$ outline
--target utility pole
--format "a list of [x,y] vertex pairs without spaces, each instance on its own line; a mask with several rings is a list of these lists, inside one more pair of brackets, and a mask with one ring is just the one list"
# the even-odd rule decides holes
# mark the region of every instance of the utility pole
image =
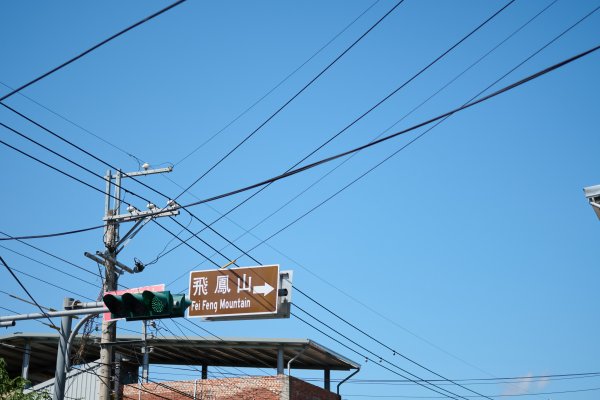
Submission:
[[[108,219],[110,217],[120,212],[120,183],[121,185],[120,173],[117,173],[117,185],[115,191],[115,209],[110,209],[111,197],[112,174],[109,169],[105,178],[106,182],[105,215],[106,223],[104,231],[104,243],[108,257],[104,258],[105,274],[105,279],[102,292],[113,291],[117,289],[118,275],[115,270],[116,250],[116,244],[118,240],[118,231],[119,225],[117,221]],[[100,391],[99,396],[100,400],[109,400],[110,396],[111,378],[113,354],[112,346],[107,346],[103,344],[116,341],[116,321],[102,321],[101,335],[100,368],[99,374],[100,384]]]
[[[86,252],[86,256],[98,262],[102,262],[105,268],[105,278],[103,286],[104,293],[117,290],[119,275],[125,271],[130,273],[141,272],[143,266],[131,269],[117,261],[117,256],[130,239],[150,220],[157,217],[178,215],[180,211],[172,209],[176,204],[170,200],[165,208],[159,209],[153,204],[148,204],[149,211],[142,212],[133,207],[128,207],[128,214],[121,214],[121,183],[123,178],[168,172],[172,172],[172,167],[150,170],[148,164],[143,164],[144,170],[128,173],[117,171],[113,175],[111,170],[108,170],[105,177],[106,183],[104,219],[105,223],[104,236],[105,251],[96,253],[102,260]],[[112,369],[114,358],[112,346],[105,345],[116,341],[116,321],[102,321],[99,379],[99,400],[111,400],[111,393]],[[120,240],[119,234],[119,223],[136,221],[133,228]],[[114,178],[114,195],[111,195]],[[111,208],[111,198],[115,200]],[[164,213],[155,214],[158,211],[164,211]]]

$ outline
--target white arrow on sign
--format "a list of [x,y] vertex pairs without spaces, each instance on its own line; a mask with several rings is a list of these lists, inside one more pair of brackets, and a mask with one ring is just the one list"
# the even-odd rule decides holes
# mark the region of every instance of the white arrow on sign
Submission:
[[271,292],[272,292],[274,288],[270,285],[267,283],[263,284],[265,285],[259,286],[254,286],[253,289],[253,294],[262,294],[265,296]]

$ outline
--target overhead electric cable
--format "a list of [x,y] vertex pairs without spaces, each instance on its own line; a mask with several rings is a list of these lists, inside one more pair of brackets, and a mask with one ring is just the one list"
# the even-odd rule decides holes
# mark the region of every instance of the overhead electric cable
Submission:
[[[393,355],[397,355],[417,366],[431,373],[449,383],[453,384],[479,396],[490,399],[489,397],[475,391],[455,381],[445,377],[416,361],[408,357],[401,352],[387,345],[339,315],[301,290],[296,286],[292,285],[292,287],[304,296],[343,322],[388,350],[393,352]],[[296,304],[293,304],[302,311],[306,313],[306,312]]]
[[[8,265],[2,257],[0,255],[0,261],[12,276],[17,282],[19,285],[25,292],[31,300],[38,308],[41,312],[42,314],[46,314],[45,313],[41,306],[37,302],[31,294],[19,279],[14,273],[12,269]],[[51,319],[46,315],[46,317],[52,326],[56,327],[53,323]]]
[[176,200],[193,187],[197,183],[227,158],[277,115],[310,86],[336,63],[340,59],[347,53],[366,36],[400,5],[405,0],[400,0],[384,15],[374,24],[339,55],[318,74],[312,79],[301,89],[281,106],[272,114],[232,149],[221,158],[177,196],[173,199]]
[[[186,243],[187,246],[195,252],[200,255],[204,258],[212,263],[218,268],[220,265],[189,244],[190,243]],[[157,225],[167,232],[168,233],[176,238],[179,238],[176,234],[172,232],[161,224],[159,222],[155,221]]]
[[46,234],[31,235],[14,237],[16,236],[11,236],[4,238],[0,238],[0,241],[23,240],[36,239],[54,237],[69,235],[85,232],[102,228],[104,228],[104,225],[97,225],[99,226],[94,226],[86,228],[62,232]]
[[[374,361],[381,358],[372,359],[368,357],[368,356],[345,344],[338,339],[328,334],[292,312],[292,315],[301,321],[315,330],[326,336],[349,350],[362,357],[367,361],[371,360]],[[373,363],[378,366],[387,370],[392,373],[417,384],[418,385],[442,395],[445,398],[451,398],[457,400],[457,398],[446,394],[437,390],[432,387],[426,385],[418,380],[411,379],[404,375],[392,369],[377,362]]]
[[[319,204],[311,209],[283,228],[279,230],[248,251],[251,251],[276,235],[323,204],[360,179],[403,149],[407,146],[445,120],[443,119],[407,144],[395,152],[351,182]],[[299,289],[294,286],[299,292],[342,321],[356,329],[378,343],[411,362],[433,373],[438,376],[440,375],[430,370],[424,366],[405,356],[376,339],[359,328],[350,323]],[[537,51],[486,88],[469,100],[469,102],[473,100],[528,60],[555,41],[592,14],[600,8],[599,6],[572,25]]]
[[[462,106],[403,130],[366,144],[336,155],[328,157],[288,172],[260,182],[235,190],[184,205],[175,206],[174,208],[178,209],[187,208],[224,198],[256,188],[278,180],[280,180],[342,157],[379,144],[406,133],[424,126],[488,100],[501,94],[507,92],[557,69],[565,66],[600,49],[600,46],[595,46],[590,49],[562,61],[519,80],[477,100]],[[95,227],[86,228],[79,230],[47,235],[37,235],[33,237],[41,237],[56,236],[81,232],[89,230],[102,228],[103,225]],[[17,237],[17,239],[25,239],[32,238],[31,236]],[[0,240],[13,240],[13,238],[0,238]],[[157,215],[161,212],[155,212],[154,214],[150,213],[149,215]],[[4,142],[0,141],[0,143],[5,144]]]
[[242,112],[217,132],[207,139],[202,143],[181,159],[173,164],[173,167],[181,163],[207,144],[246,114],[283,84],[319,54],[352,26],[364,15],[376,5],[381,0],[376,0],[358,16],[347,25],[325,44],[314,53],[306,60],[278,83]]
[[[442,90],[461,76],[488,55],[512,37],[535,19],[550,7],[556,3],[556,0],[555,0],[546,6],[534,16],[510,34],[510,35],[480,58],[452,80],[422,103],[411,111],[409,114],[422,105]],[[425,341],[436,348],[453,357],[479,370],[479,368],[469,363],[454,355],[449,353],[443,349],[427,340],[422,338],[411,331],[403,327],[398,325],[395,321],[393,321],[379,313],[353,297],[350,297],[354,300],[358,302],[362,305],[369,308],[371,311],[375,312],[379,315],[386,318],[390,322],[391,322],[400,327],[404,330],[420,339]],[[162,254],[155,260],[153,262],[157,261],[161,257],[167,254],[173,250],[181,245],[181,243],[176,246],[172,248],[168,251]],[[266,218],[260,222],[254,225],[250,230],[257,226],[265,220]],[[181,276],[173,280],[170,284],[181,278]],[[342,291],[345,295],[349,295],[348,294]],[[335,287],[337,290],[341,290],[339,288]],[[312,272],[308,268],[307,271]],[[261,241],[262,244],[266,241]],[[314,274],[313,275],[318,277],[318,275]],[[182,276],[186,274],[185,271]],[[316,182],[311,185],[312,187]],[[348,160],[344,160],[345,163]],[[340,166],[336,166],[337,169]],[[302,265],[296,262],[300,266]],[[403,118],[407,117],[405,115]],[[357,154],[356,152],[353,156]],[[331,170],[328,174],[332,172]],[[249,232],[246,230],[247,234]],[[388,130],[392,128],[390,127]],[[273,215],[274,213],[270,214]],[[329,282],[326,283],[330,284]]]
[[[253,247],[250,251],[258,247],[275,236],[279,234],[317,209],[377,168],[400,152],[404,150],[440,124],[450,117],[454,113],[449,113],[442,118],[438,119],[436,123],[412,139],[404,145],[382,160],[334,193],[283,227]],[[557,40],[587,18],[600,9],[600,6],[598,6],[544,45],[539,49],[499,78],[478,93],[463,104],[463,106],[476,103],[475,99],[518,68]],[[376,142],[376,139],[370,143]]]
[[[65,275],[77,280],[85,283],[92,286],[97,287],[89,281],[77,276],[50,265],[19,252],[2,245],[0,245],[0,248],[2,248],[29,260],[44,266]],[[97,277],[96,275],[86,270],[86,272],[89,272]]]
[[[35,321],[53,329],[58,330],[58,328],[53,324],[51,325],[46,323],[39,320],[35,320]],[[17,346],[9,345],[10,344],[0,342],[0,346],[3,346],[25,350],[25,348],[22,348]],[[0,309],[10,312],[14,314],[18,314],[18,312],[14,310],[4,307],[0,306]]]
[[[105,181],[105,178],[86,167],[66,157],[20,132],[0,122],[0,126],[5,128],[25,139],[37,145],[68,162],[82,169],[100,179]],[[0,143],[4,144],[25,155],[33,159],[82,183],[89,187],[94,188],[94,187],[79,179],[46,163],[4,142],[0,141]],[[191,216],[202,223],[214,232],[224,239],[226,239],[222,235],[212,228],[208,227],[206,223],[189,211],[186,210]],[[150,202],[150,200],[131,191],[122,187],[120,187],[123,191],[141,199],[147,202]],[[212,249],[218,252],[218,253],[229,261],[230,259],[225,256],[205,241],[195,234],[194,236]],[[62,138],[62,137],[37,123],[29,118],[24,116],[28,120],[41,127],[55,136]],[[78,149],[108,165],[107,163],[76,145],[72,144],[74,146]],[[193,234],[193,232],[183,225],[171,217],[172,220],[189,232]],[[155,192],[160,194],[168,199],[168,196],[146,185],[144,185],[150,188]],[[22,116],[22,114],[7,106],[6,107]],[[176,237],[178,236],[167,230],[171,234]],[[116,197],[109,194],[110,197],[116,199]],[[238,250],[242,250],[234,244],[233,244]],[[105,193],[96,188],[95,190]],[[162,225],[161,228],[166,229]]]
[[40,278],[36,276],[32,275],[14,267],[11,267],[11,270],[17,272],[22,275],[26,276],[37,281],[72,294],[83,299],[85,299],[91,301],[96,301],[96,300],[86,296],[60,286]]
[[[525,376],[498,378],[473,378],[451,379],[456,382],[460,382],[465,385],[498,385],[524,383],[557,381],[564,380],[589,379],[600,378],[600,373],[594,373],[567,374],[557,375],[549,375]],[[350,379],[346,383],[365,385],[373,384],[374,385],[385,385],[385,384],[402,386],[405,385],[414,385],[412,382],[401,379]],[[449,383],[441,379],[426,379],[425,381],[437,382],[441,385],[448,385]]]
[[[324,204],[356,182],[402,150],[403,150],[415,141],[442,122],[442,120],[413,139],[408,143],[377,164],[333,194],[306,212],[302,215],[267,238],[262,240],[259,244],[253,247],[249,252],[272,238]],[[566,33],[600,8],[598,7],[589,13],[558,35],[545,45],[491,84],[470,99],[469,102],[476,98],[516,69],[541,51]],[[547,9],[554,2],[539,13],[536,16]],[[258,224],[251,228],[252,229],[258,225]],[[329,171],[328,174],[332,172],[333,171]],[[395,126],[399,121],[394,124]],[[402,119],[406,117],[405,115]]]
[[[600,387],[595,388],[579,389],[570,390],[541,392],[514,394],[497,394],[493,397],[514,397],[537,396],[544,396],[552,394],[580,393],[582,392],[599,391]],[[408,396],[402,395],[383,395],[361,394],[346,394],[345,397],[351,397],[374,398],[397,398],[420,399],[433,399],[444,398],[439,396],[416,396],[412,395]],[[469,398],[479,398],[479,396],[466,396]]]
[[[503,93],[507,92],[557,69],[561,68],[600,49],[600,46],[595,46],[590,49],[548,67],[500,89],[475,101],[466,104],[408,128],[363,145],[333,156],[328,157],[263,181],[235,190],[184,205],[180,205],[173,207],[176,209],[183,209],[206,203],[235,195],[299,173],[356,152],[379,144],[411,131],[432,123],[450,115],[454,114],[486,101]],[[72,231],[64,232],[57,234],[26,236],[14,238],[0,238],[0,240],[26,239],[64,235],[102,228],[105,226],[103,225]],[[0,143],[4,144],[14,149],[12,146],[0,141]],[[155,212],[154,215],[158,215],[161,212]]]
[[548,73],[565,66],[600,49],[600,44],[585,51],[539,71],[481,98],[462,106],[458,107],[432,118],[400,131],[371,142],[303,166],[260,182],[218,195],[184,205],[177,205],[172,208],[177,209],[182,209],[214,201],[235,195],[297,174],[365,149],[375,146],[401,135],[430,124],[451,115],[462,111],[484,102],[504,93],[514,89],[528,82],[536,79]]
[[96,276],[96,274],[84,268],[79,266],[76,264],[65,259],[40,248],[30,244],[24,241],[17,238],[15,238],[8,234],[4,232],[0,231],[0,235],[1,234],[15,240],[25,245],[38,251],[54,258],[72,266],[86,272]]
[[116,38],[154,18],[186,1],[184,0],[179,0],[164,8],[150,15],[130,26],[120,31],[95,45],[74,57],[45,73],[13,90],[7,94],[0,97],[0,102],[1,102],[33,84],[39,81],[79,59]]
[[[117,150],[134,159],[138,164],[138,166],[144,162],[128,151],[110,142],[102,137],[87,129],[79,124],[59,113],[42,104],[34,99],[20,92],[18,94],[28,100],[45,110],[49,112],[84,132],[92,136]],[[14,88],[1,81],[0,80],[0,84],[6,87],[10,90],[14,90]]]
[[[89,169],[65,157],[53,150],[43,145],[10,127],[0,123],[0,125],[26,139],[32,142],[50,152],[68,161],[104,181],[105,178],[95,173]],[[5,143],[0,140],[0,142],[41,163],[72,178],[81,183],[89,187],[94,188],[93,186],[69,174],[18,149]],[[214,263],[218,267],[220,266],[211,259],[207,258],[204,254],[187,243],[186,244],[188,247],[206,259]],[[204,240],[197,236],[198,239],[229,261],[231,259],[224,255]],[[155,220],[152,220],[158,225],[173,236],[180,240],[183,240]],[[149,202],[149,200],[133,192],[123,188],[124,191]],[[190,232],[192,232],[189,229],[171,217],[170,218],[182,227]],[[200,221],[206,226],[206,224],[192,213],[187,211],[192,217]],[[209,228],[225,240],[228,240],[212,228]],[[169,197],[152,188],[151,189],[167,198]],[[230,241],[228,242],[234,245],[233,246],[242,251],[239,247]],[[111,198],[118,199],[114,196],[109,194]],[[95,190],[100,191],[97,187]]]
[[[445,51],[429,63],[391,92],[354,120],[307,155],[287,169],[287,173],[299,165],[346,131],[400,91],[411,82],[439,61],[492,20],[509,6],[516,0],[511,0],[506,4],[451,46]],[[269,182],[238,204],[221,215],[206,227],[211,226],[244,204],[270,186],[274,182]],[[194,183],[177,196],[176,199],[189,190],[196,182]],[[198,180],[202,179],[210,170],[203,174]],[[263,125],[269,121],[268,120],[263,123]],[[173,250],[169,250],[166,254]],[[181,244],[175,247],[179,247]]]
[[[11,107],[1,103],[1,105],[60,140],[109,167],[115,170],[119,170],[116,167],[79,146],[20,112]],[[85,167],[58,153],[44,145],[34,140],[12,128],[0,123],[0,125],[20,136],[54,154],[74,165],[99,178],[104,181],[105,178]],[[166,198],[166,199],[172,199],[165,194],[146,184],[135,177],[122,172],[122,176],[130,178],[141,185]],[[205,227],[221,237],[225,239],[222,235],[201,219],[188,210],[184,210],[193,218],[202,223]],[[150,204],[150,200],[133,192],[133,191],[117,185],[123,191],[141,199]],[[49,165],[33,157],[29,156],[39,162],[50,167]],[[27,154],[14,148],[2,142],[4,144],[26,155]],[[234,244],[232,244],[238,250],[243,251]],[[111,198],[116,199],[112,194],[108,194]],[[80,179],[78,182],[83,183]],[[70,178],[72,176],[67,174]],[[196,236],[200,241],[200,238]],[[174,222],[175,220],[171,217]]]
[[[391,362],[379,355],[371,351],[342,333],[303,309],[294,302],[294,306],[304,313],[308,315],[316,321],[325,326],[326,326],[338,335],[344,338],[368,353],[389,365],[390,365],[408,374],[415,379],[408,378],[412,382],[417,384],[421,383],[425,383],[444,391],[454,396],[457,396],[466,400],[466,397],[452,392],[430,381],[424,380],[415,374]],[[477,395],[479,397],[487,398],[489,400],[493,400],[492,398],[482,394],[444,377],[421,365],[403,356],[406,359],[437,376],[442,378],[446,381]],[[365,334],[364,331],[360,330],[361,333]],[[292,315],[297,316],[292,311]]]
[[[64,171],[45,162],[40,159],[5,142],[0,139],[0,144],[2,144],[37,162],[42,164],[49,168],[78,182],[94,190],[103,194],[107,194],[105,192],[98,188]],[[0,126],[2,126],[8,129],[13,129],[8,127],[0,122]],[[1,239],[6,240],[6,237]]]
[[506,4],[485,20],[454,44],[411,77],[362,114],[341,130],[331,137],[292,166],[286,172],[291,170],[302,163],[339,136],[389,99],[430,68],[483,27],[516,1],[517,0],[511,0]]

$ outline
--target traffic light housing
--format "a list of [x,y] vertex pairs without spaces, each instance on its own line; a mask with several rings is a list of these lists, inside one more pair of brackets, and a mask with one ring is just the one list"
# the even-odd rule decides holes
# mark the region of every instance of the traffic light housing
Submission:
[[168,291],[152,292],[154,291],[144,291],[141,293],[125,293],[121,295],[106,294],[103,298],[104,303],[111,313],[111,319],[117,319],[124,318],[129,321],[181,317],[185,316],[185,311],[192,303],[185,298],[185,294],[177,294],[173,295]]

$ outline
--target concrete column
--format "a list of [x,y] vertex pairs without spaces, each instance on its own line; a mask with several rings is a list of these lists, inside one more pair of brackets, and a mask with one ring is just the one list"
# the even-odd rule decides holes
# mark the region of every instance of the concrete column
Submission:
[[[25,345],[25,351],[23,355],[22,368],[22,378],[26,380],[28,380],[29,372],[29,367],[31,351],[31,345],[29,341],[27,341]],[[28,382],[27,387],[31,386]]]
[[280,375],[284,374],[284,350],[283,346],[280,346],[277,350],[277,374]]
[[324,372],[324,389],[328,391],[330,391],[331,379],[330,375],[330,371],[329,369],[325,369]]

